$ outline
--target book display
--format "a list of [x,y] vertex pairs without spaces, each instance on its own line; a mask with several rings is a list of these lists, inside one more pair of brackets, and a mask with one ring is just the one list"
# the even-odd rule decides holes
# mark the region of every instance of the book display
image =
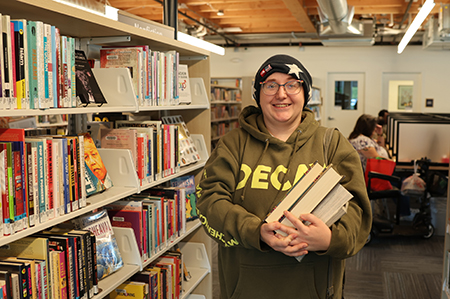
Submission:
[[212,79],[210,100],[211,106],[211,132],[212,148],[214,148],[220,138],[228,132],[235,128],[239,128],[238,117],[241,111],[242,101],[241,79],[227,80]]
[[[98,261],[100,246],[95,249],[93,236],[105,229],[108,225],[79,225],[80,231],[59,232],[51,229],[70,220],[79,220],[92,216],[106,206],[160,185],[176,177],[197,174],[208,158],[210,130],[204,123],[210,121],[208,97],[205,90],[209,90],[209,52],[167,37],[54,1],[15,0],[0,3],[0,9],[3,23],[11,28],[11,23],[3,19],[22,20],[34,27],[33,33],[52,37],[52,30],[61,37],[60,51],[82,50],[89,56],[84,38],[88,37],[92,45],[98,40],[128,36],[128,42],[118,42],[117,46],[131,47],[146,45],[153,51],[167,54],[161,67],[173,66],[172,70],[160,76],[167,84],[156,90],[141,81],[137,91],[128,69],[120,68],[103,69],[91,68],[105,99],[104,105],[93,103],[83,107],[76,102],[75,57],[54,64],[44,52],[51,44],[34,45],[28,42],[28,57],[24,63],[36,61],[36,72],[13,74],[12,61],[2,65],[2,83],[1,114],[6,117],[31,117],[126,112],[149,119],[148,114],[181,115],[200,157],[196,162],[182,167],[171,161],[163,174],[143,181],[136,170],[137,162],[130,149],[116,148],[97,148],[109,177],[105,189],[85,196],[85,203],[64,202],[64,190],[82,196],[81,179],[69,187],[60,184],[64,166],[57,153],[71,149],[72,162],[82,174],[81,158],[86,155],[76,151],[79,136],[61,138],[34,136],[27,141],[12,139],[1,142],[0,160],[1,178],[5,180],[9,164],[11,177],[15,169],[20,180],[8,183],[22,184],[14,196],[11,207],[3,205],[3,196],[13,185],[2,184],[2,216],[9,219],[9,235],[5,235],[6,225],[2,225],[3,234],[0,238],[0,249],[0,257],[27,259],[14,267],[35,267],[30,273],[40,273],[40,277],[30,280],[34,283],[18,284],[20,277],[11,270],[0,269],[0,273],[18,293],[25,288],[30,292],[41,292],[43,298],[103,298],[118,289],[134,275],[156,263],[168,263],[160,267],[172,271],[170,293],[179,298],[185,298],[191,294],[201,294],[208,298],[212,298],[212,281],[210,264],[211,248],[210,238],[201,230],[199,220],[189,221],[183,226],[180,213],[167,214],[156,222],[151,222],[155,209],[153,204],[142,205],[142,221],[147,229],[139,239],[139,248],[133,228],[121,224],[119,213],[112,228],[117,244],[112,251],[120,252],[123,266],[111,268],[111,255],[105,255],[105,261]],[[39,168],[32,169],[30,174],[38,174],[36,178],[20,174],[37,155],[39,146],[48,148],[46,160],[42,159],[42,172],[40,179],[54,183],[40,190],[54,199],[42,202],[30,201],[29,194],[39,194]],[[174,86],[178,86],[176,65],[179,61],[187,65],[191,79],[191,105],[178,105]],[[174,284],[180,281],[180,263],[169,264],[169,260],[175,245],[185,242],[180,248],[186,268],[192,277],[181,289]],[[149,236],[148,230],[152,223],[159,225],[167,239],[161,239],[158,248],[150,252],[153,240]],[[175,200],[160,201],[163,211],[177,211]],[[136,132],[144,145],[149,141],[147,133]],[[151,101],[157,99],[151,93],[159,91],[161,102],[151,106]],[[36,190],[26,190],[28,180],[35,182]],[[138,147],[136,158],[150,148]],[[40,205],[47,213],[40,215],[35,213]],[[169,129],[166,136],[177,136],[176,131]],[[52,241],[43,233],[51,230]],[[144,76],[145,68],[141,66],[139,74]],[[61,81],[74,83],[72,85],[61,85]],[[25,89],[17,90],[25,80]],[[14,90],[13,78],[19,79]],[[39,68],[46,63],[51,69]],[[161,256],[168,260],[155,262]],[[141,169],[152,164],[139,164]],[[108,265],[104,268],[97,268],[99,264]],[[74,250],[76,254],[82,260],[75,260]],[[185,203],[185,194],[179,201]],[[65,146],[64,141],[74,146]],[[29,33],[26,40],[33,38]],[[93,169],[92,174],[99,180]],[[139,254],[147,251],[147,256]],[[92,234],[85,229],[92,229]]]

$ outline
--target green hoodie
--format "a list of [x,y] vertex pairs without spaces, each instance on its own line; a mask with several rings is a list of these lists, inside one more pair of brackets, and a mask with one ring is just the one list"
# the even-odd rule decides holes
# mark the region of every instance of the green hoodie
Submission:
[[[207,233],[219,243],[219,274],[221,290],[221,298],[269,299],[278,298],[326,298],[329,264],[332,260],[334,298],[342,298],[342,287],[345,259],[354,255],[364,246],[371,228],[371,209],[365,186],[360,159],[353,147],[339,131],[334,130],[328,154],[328,161],[324,161],[323,141],[326,128],[320,127],[311,110],[304,108],[302,122],[294,133],[284,142],[271,136],[264,123],[260,108],[249,106],[244,109],[239,118],[241,128],[234,130],[223,136],[211,155],[204,168],[201,180],[197,188],[199,217]],[[350,202],[347,213],[331,227],[332,233],[330,248],[323,252],[309,252],[301,262],[274,250],[260,240],[260,228],[266,216],[282,199],[290,188],[316,159],[322,165],[332,163],[333,167],[344,177],[341,184],[355,196]]]

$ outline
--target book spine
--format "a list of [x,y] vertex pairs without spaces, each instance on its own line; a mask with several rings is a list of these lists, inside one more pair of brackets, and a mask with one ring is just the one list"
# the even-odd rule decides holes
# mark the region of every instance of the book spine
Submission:
[[85,157],[84,146],[84,138],[83,134],[78,136],[79,150],[79,158],[80,172],[79,170],[80,176],[80,186],[81,190],[80,207],[85,207],[86,205],[86,189],[85,170],[86,172],[84,158]]
[[23,220],[22,222],[24,212],[23,197],[23,191],[22,168],[21,170],[22,165],[21,161],[22,157],[21,158],[20,151],[15,143],[15,149],[13,149],[13,154],[14,168],[13,173],[14,171],[14,180],[13,178],[14,186],[14,203],[15,207],[14,220],[15,224],[14,229],[15,232],[21,231],[23,228]]
[[7,109],[11,108],[10,97],[11,99],[12,72],[10,72],[11,68],[11,47],[8,47],[8,43],[10,44],[10,15],[2,15],[2,28],[3,60],[3,64],[2,89],[2,94],[5,100],[4,101],[5,108]]
[[34,211],[35,213],[34,200],[35,200],[34,195],[33,183],[34,177],[34,167],[33,162],[34,164],[33,155],[33,147],[31,143],[26,143],[27,161],[28,173],[27,171],[28,179],[28,212],[29,226],[31,227],[35,225],[34,216],[35,216]]
[[17,101],[17,109],[25,109],[26,107],[25,103],[26,99],[25,65],[24,56],[25,47],[24,42],[24,27],[22,21],[12,21],[14,28],[15,55],[15,64],[16,74],[15,78]]
[[69,69],[70,73],[71,91],[71,95],[72,107],[76,107],[76,83],[75,62],[75,38],[71,37],[67,39],[70,41],[70,49],[69,54],[70,60],[69,58],[70,63],[70,67]]
[[71,138],[68,140],[71,144],[71,150],[72,150],[71,154],[72,166],[71,168],[73,172],[71,175],[72,179],[72,188],[73,194],[72,192],[73,198],[72,209],[73,211],[78,210],[79,206],[78,184],[79,180],[78,175],[78,158],[79,152],[78,154],[77,149],[76,138]]
[[37,106],[35,102],[35,108],[43,109],[46,108],[45,103],[46,103],[45,98],[45,78],[44,63],[45,65],[44,58],[44,24],[40,21],[36,21],[36,38],[37,60],[37,77],[38,97]]
[[69,171],[70,173],[69,160],[69,154],[68,150],[67,139],[63,137],[62,141],[63,157],[63,174],[64,194],[65,212],[66,214],[71,212],[70,189],[70,178]]
[[52,77],[53,79],[52,70],[52,63],[51,32],[51,25],[47,24],[43,24],[44,31],[43,35],[44,55],[44,90],[45,104],[45,108],[51,108],[51,103],[53,103],[53,99],[52,94],[53,94],[53,90]]
[[57,105],[54,107],[62,108],[61,95],[61,37],[59,28],[55,27],[55,35],[54,40],[55,44],[54,59],[54,83],[56,88],[53,90],[55,90],[54,94],[56,101],[53,102]]
[[21,105],[20,108],[19,107],[19,105],[17,101],[17,96],[16,75],[16,66],[15,62],[16,60],[15,41],[14,26],[12,22],[10,22],[10,37],[9,44],[11,51],[11,64],[10,62],[11,68],[11,85],[12,83],[11,92],[11,107],[12,109],[21,109]]
[[98,280],[97,261],[97,257],[96,240],[96,236],[92,233],[90,234],[91,240],[91,245],[92,243],[91,250],[93,252],[91,252],[93,260],[93,283],[94,295],[98,294],[99,293]]
[[47,191],[47,198],[46,205],[47,215],[47,219],[50,220],[54,218],[54,196],[53,198],[54,192],[53,194],[54,185],[53,181],[54,177],[53,169],[54,167],[53,162],[54,164],[53,157],[53,150],[51,137],[47,139],[45,139],[45,145],[47,150],[46,157],[46,165],[47,181],[46,185],[48,186]]
[[51,26],[50,31],[51,29],[51,35],[50,33],[51,39],[50,43],[51,47],[51,65],[49,65],[49,68],[51,68],[51,72],[52,78],[51,77],[52,85],[52,100],[51,107],[54,108],[58,108],[58,93],[57,88],[58,90],[57,69],[57,61],[56,56],[57,58],[56,43],[57,39],[56,32],[56,28],[55,26]]
[[36,37],[36,25],[34,21],[27,21],[27,32],[28,60],[28,71],[29,89],[30,105],[30,109],[35,109],[35,102],[38,98],[38,85],[37,60]]
[[46,204],[45,177],[46,177],[44,161],[45,158],[44,153],[44,144],[41,140],[37,144],[38,167],[38,174],[39,182],[38,180],[39,196],[39,217],[40,223],[44,223],[47,219],[46,216]]
[[38,150],[36,145],[32,144],[32,160],[33,172],[32,170],[33,175],[31,183],[33,190],[33,207],[34,211],[33,216],[33,221],[35,225],[39,223],[39,201],[40,203],[39,196],[39,186],[38,165]]
[[67,281],[66,266],[66,262],[65,253],[66,252],[63,251],[59,252],[59,278],[60,298],[62,299],[67,299]]
[[53,217],[57,217],[60,216],[60,182],[59,178],[60,174],[59,151],[59,143],[55,140],[51,140],[52,154],[52,168],[53,190]]
[[9,201],[9,170],[10,166],[8,164],[8,153],[7,146],[6,143],[3,151],[4,157],[4,173],[2,177],[2,209],[4,229],[4,235],[7,236],[11,234],[11,225]]

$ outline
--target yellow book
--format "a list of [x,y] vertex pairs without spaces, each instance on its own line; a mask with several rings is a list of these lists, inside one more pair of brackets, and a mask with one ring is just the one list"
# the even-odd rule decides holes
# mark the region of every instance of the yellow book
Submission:
[[52,298],[56,299],[60,299],[61,292],[60,287],[60,265],[59,267],[60,261],[60,257],[59,255],[60,251],[50,251],[51,271],[51,276],[52,280],[51,287],[53,296]]
[[110,299],[120,299],[122,298],[127,299],[131,298],[138,299],[143,299],[147,298],[147,295],[149,291],[149,287],[147,283],[141,282],[128,281],[128,282],[123,283],[112,292],[108,295],[110,295]]
[[157,299],[161,299],[162,297],[162,290],[161,273],[161,269],[157,267],[152,267],[150,266],[145,269],[145,270],[150,272],[152,273],[156,273],[157,277],[157,285],[158,295]]

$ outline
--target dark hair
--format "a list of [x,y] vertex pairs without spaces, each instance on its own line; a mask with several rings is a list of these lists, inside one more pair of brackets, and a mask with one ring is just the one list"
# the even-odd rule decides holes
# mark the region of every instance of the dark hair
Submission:
[[384,117],[386,113],[390,113],[387,111],[389,110],[383,109],[379,111],[378,116],[380,117]]
[[353,130],[349,135],[349,139],[353,139],[357,137],[361,134],[370,138],[372,135],[376,127],[377,123],[377,118],[371,115],[367,114],[362,114],[358,119]]

